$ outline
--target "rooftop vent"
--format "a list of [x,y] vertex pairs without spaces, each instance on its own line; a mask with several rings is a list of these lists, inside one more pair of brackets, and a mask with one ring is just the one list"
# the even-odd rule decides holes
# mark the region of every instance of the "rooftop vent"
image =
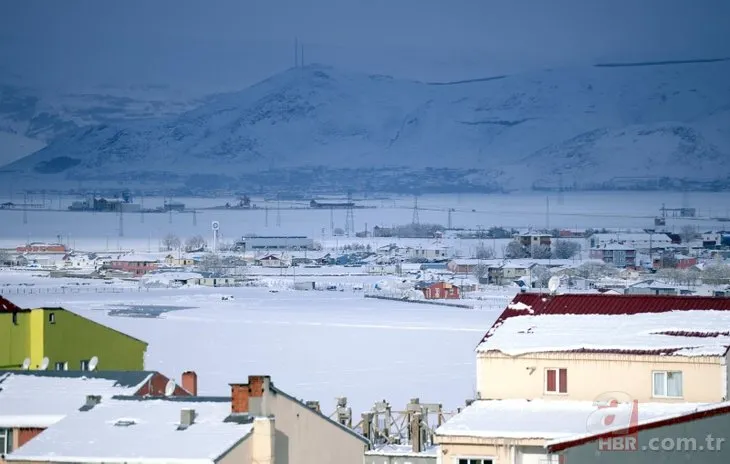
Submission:
[[135,419],[128,419],[124,418],[126,419],[118,419],[114,424],[114,426],[122,427],[126,427],[134,425],[137,423]]
[[98,395],[87,395],[85,404],[78,410],[82,411],[86,411],[90,410],[96,406],[97,405],[101,403],[102,397]]
[[180,423],[177,430],[184,430],[194,424],[196,413],[194,409],[181,409]]

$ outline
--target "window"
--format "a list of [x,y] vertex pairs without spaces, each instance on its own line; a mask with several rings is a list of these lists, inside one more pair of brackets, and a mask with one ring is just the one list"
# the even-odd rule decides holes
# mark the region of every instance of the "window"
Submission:
[[51,312],[50,314],[49,312],[49,323],[51,324],[55,324],[55,313]]
[[653,374],[653,397],[662,397],[681,398],[683,395],[682,380],[682,371],[655,371]]
[[458,464],[493,464],[493,459],[489,458],[458,458],[458,461],[457,459]]
[[68,370],[68,363],[66,362],[56,362],[55,365],[55,370],[59,371],[63,371]]
[[89,360],[81,360],[80,363],[80,370],[85,371],[91,370],[89,368]]
[[0,455],[8,454],[8,453],[12,452],[13,448],[13,433],[12,429],[4,429],[0,428]]
[[546,383],[545,388],[545,393],[554,393],[563,394],[567,393],[567,369],[561,368],[562,369],[548,368],[545,372],[545,379]]

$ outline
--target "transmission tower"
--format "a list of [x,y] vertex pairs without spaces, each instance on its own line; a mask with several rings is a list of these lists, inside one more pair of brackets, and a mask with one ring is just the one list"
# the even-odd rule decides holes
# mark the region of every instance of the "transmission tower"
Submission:
[[123,209],[122,211],[121,206],[120,204],[119,219],[119,237],[123,237],[124,235],[123,215]]
[[279,227],[281,226],[281,215],[280,198],[280,194],[277,193],[277,211],[276,222],[276,226]]
[[355,233],[354,220],[354,214],[352,198],[352,191],[348,191],[347,200],[346,211],[345,232],[348,237]]
[[192,216],[193,216],[192,220],[193,222],[193,226],[197,226],[197,211],[194,209],[192,212]]
[[143,223],[144,223],[144,197],[142,194],[140,197],[140,222]]
[[452,229],[452,213],[454,210],[453,208],[449,208],[448,211],[448,219],[447,223],[448,225],[448,229]]
[[420,222],[419,218],[418,203],[418,196],[414,194],[414,206],[413,210],[412,223],[415,224],[419,224]]
[[334,208],[332,207],[330,207],[330,233],[333,237],[334,233]]
[[23,224],[27,224],[28,222],[27,214],[28,202],[28,196],[27,192],[24,192],[24,196],[23,215]]
[[172,201],[172,197],[170,197],[168,203],[168,212],[169,210],[168,219],[168,223],[171,224],[172,224],[172,204],[171,206]]
[[563,176],[561,172],[559,175],[558,197],[558,204],[563,206],[564,198],[563,194],[564,190],[563,181]]
[[265,206],[265,227],[268,227],[268,213],[269,209],[268,206]]

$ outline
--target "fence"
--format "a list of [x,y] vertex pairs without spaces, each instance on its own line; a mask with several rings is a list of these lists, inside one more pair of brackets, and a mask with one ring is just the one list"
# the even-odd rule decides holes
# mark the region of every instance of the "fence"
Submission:
[[69,294],[92,293],[102,293],[106,294],[139,292],[148,291],[150,289],[138,287],[105,287],[96,286],[87,288],[80,287],[78,288],[62,287],[46,287],[30,288],[26,287],[4,288],[0,288],[0,295],[17,295],[48,294]]

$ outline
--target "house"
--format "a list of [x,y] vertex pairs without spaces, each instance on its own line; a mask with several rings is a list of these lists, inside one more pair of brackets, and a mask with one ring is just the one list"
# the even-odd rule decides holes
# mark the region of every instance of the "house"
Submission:
[[285,259],[283,255],[279,256],[273,254],[269,254],[257,259],[257,263],[263,267],[274,268],[284,268],[289,267],[289,260]]
[[108,267],[113,270],[117,271],[126,272],[136,276],[139,276],[158,269],[159,265],[158,259],[154,256],[137,254],[130,254],[128,255],[121,255],[114,258],[109,262]]
[[[600,430],[606,415],[600,405],[591,401],[557,401],[541,399],[512,399],[498,400],[475,400],[459,413],[436,429],[434,440],[439,445],[443,463],[463,464],[560,464],[557,456],[551,457],[546,447],[552,440],[573,438],[582,435],[591,430]],[[691,411],[702,405],[685,403],[673,404],[647,403],[640,406],[637,412],[640,420],[648,420]],[[617,407],[610,410],[616,414],[614,421],[623,423],[625,407]],[[590,461],[568,461],[564,464],[583,464]]]
[[46,463],[68,462],[81,463],[165,462],[267,464],[280,463],[362,464],[365,450],[369,448],[370,442],[346,426],[333,421],[320,412],[316,403],[306,405],[274,386],[269,376],[249,376],[248,382],[231,384],[231,397],[195,397],[161,398],[118,396],[96,402],[56,423],[37,438],[5,457],[8,462]]
[[315,248],[313,239],[302,236],[251,236],[244,237],[235,243],[234,248],[239,251],[274,250],[314,250]]
[[4,348],[0,350],[0,369],[21,369],[26,362],[29,369],[42,369],[46,367],[56,370],[88,370],[90,360],[95,357],[98,361],[98,369],[109,370],[143,370],[147,343],[62,308],[45,308],[23,309],[0,296],[0,337]]
[[548,234],[521,234],[516,237],[518,242],[529,250],[534,246],[543,246],[550,247],[552,243],[552,236]]
[[191,257],[186,257],[184,256],[180,257],[176,257],[170,254],[165,257],[164,261],[168,266],[177,267],[181,267],[192,266],[196,264],[195,260]]
[[460,299],[459,287],[447,282],[439,281],[441,282],[424,283],[416,287],[422,291],[425,299]]
[[448,270],[456,274],[472,274],[476,270],[477,266],[483,264],[485,260],[475,259],[463,259],[454,259],[448,262],[447,267]]
[[590,249],[589,255],[591,259],[600,260],[607,264],[611,264],[619,268],[632,267],[636,267],[637,263],[637,252],[636,248],[627,245],[616,243],[604,243],[602,244]]
[[617,232],[615,233],[599,233],[591,235],[590,240],[590,247],[595,248],[610,244],[623,244],[637,250],[661,250],[671,248],[673,244],[671,239],[667,233],[660,232],[652,233],[643,232],[639,233],[625,233]]
[[624,392],[640,402],[717,402],[729,397],[727,373],[728,349],[730,345],[730,298],[683,296],[650,296],[587,294],[548,295],[522,292],[515,297],[477,346],[477,391],[480,398],[511,399],[593,400],[603,392]]
[[637,417],[634,422],[615,424],[602,430],[594,430],[581,436],[550,440],[545,449],[554,461],[565,463],[623,464],[628,462],[627,451],[631,457],[630,463],[645,464],[653,464],[658,462],[670,464],[683,464],[689,462],[725,463],[730,461],[730,449],[725,445],[726,437],[716,435],[718,431],[730,428],[730,403],[723,402],[697,407],[694,411],[683,412],[667,417],[648,419]]
[[426,247],[419,246],[415,247],[407,247],[405,251],[405,258],[412,260],[433,261],[448,260],[451,253],[449,247],[437,245]]
[[664,295],[668,296],[677,295],[680,291],[675,287],[652,279],[648,279],[631,285],[625,288],[624,293],[628,295]]
[[97,255],[93,253],[79,253],[74,252],[66,254],[63,258],[63,268],[68,269],[89,269],[94,270],[101,266],[100,260],[97,259]]
[[670,268],[683,269],[688,269],[698,264],[698,258],[681,254],[674,254],[673,259],[668,262],[663,256],[655,257],[653,259],[653,268],[656,269]]
[[68,251],[65,245],[61,244],[53,243],[36,242],[32,242],[24,246],[16,247],[16,252],[19,253],[44,254],[47,253],[56,254],[60,254],[65,255]]
[[[162,396],[171,379],[157,372],[151,371],[11,371],[0,371],[0,456],[7,454],[19,448],[48,428],[82,407],[88,395],[103,399],[110,398],[115,395],[151,396]],[[176,384],[172,396],[186,396],[195,395],[197,391],[197,375],[190,371],[182,375],[182,387]]]

